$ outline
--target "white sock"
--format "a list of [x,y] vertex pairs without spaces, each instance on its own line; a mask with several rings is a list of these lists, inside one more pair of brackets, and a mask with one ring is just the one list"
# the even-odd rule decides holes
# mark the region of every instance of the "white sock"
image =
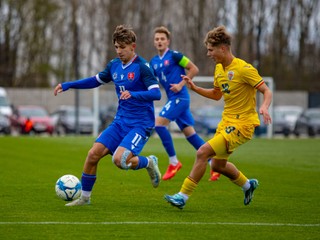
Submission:
[[81,196],[82,197],[86,198],[90,198],[91,194],[91,191],[82,191]]
[[177,165],[179,161],[178,160],[176,156],[177,155],[169,157],[169,160],[170,164],[171,164],[175,166]]
[[243,191],[247,191],[251,186],[249,180],[245,181],[247,182],[242,186]]
[[188,200],[189,196],[181,192],[177,193],[182,196],[185,202]]

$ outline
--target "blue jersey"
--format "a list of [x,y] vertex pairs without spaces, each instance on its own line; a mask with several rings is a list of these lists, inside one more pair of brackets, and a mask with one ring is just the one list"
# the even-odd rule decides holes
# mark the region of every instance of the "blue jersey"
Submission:
[[142,58],[137,55],[134,59],[125,65],[124,66],[119,58],[113,59],[106,67],[103,71],[96,75],[97,81],[103,84],[112,81],[114,82],[119,105],[115,119],[120,119],[128,126],[136,126],[138,125],[146,127],[154,127],[155,118],[153,101],[147,101],[131,97],[131,98],[125,100],[119,99],[122,91],[136,92],[147,91],[153,88],[159,88],[157,80],[149,66],[149,64]]
[[167,50],[161,58],[158,54],[151,59],[150,64],[154,71],[159,81],[164,88],[166,92],[168,99],[177,98],[188,99],[190,98],[187,87],[185,85],[180,91],[176,93],[170,90],[171,87],[170,84],[178,84],[182,80],[181,75],[186,75],[184,67],[180,66],[179,63],[184,56],[184,55],[177,51]]

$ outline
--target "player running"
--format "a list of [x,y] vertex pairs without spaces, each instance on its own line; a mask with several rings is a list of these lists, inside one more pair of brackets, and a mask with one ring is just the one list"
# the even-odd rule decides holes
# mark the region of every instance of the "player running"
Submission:
[[200,147],[196,155],[195,163],[189,175],[184,181],[179,193],[172,195],[165,195],[165,199],[174,206],[181,209],[185,207],[186,202],[196,188],[199,182],[205,173],[208,157],[213,157],[212,164],[213,170],[226,176],[235,184],[241,187],[244,193],[244,205],[248,205],[252,199],[254,191],[258,185],[257,179],[249,179],[241,172],[237,168],[234,164],[228,162],[228,158],[236,148],[250,140],[253,136],[255,127],[260,124],[259,118],[256,109],[256,90],[262,93],[264,97],[263,102],[259,110],[259,114],[263,115],[264,123],[267,124],[271,123],[271,118],[268,112],[268,109],[272,99],[272,93],[267,86],[262,78],[253,66],[238,58],[234,57],[231,51],[231,37],[226,31],[225,27],[221,26],[208,32],[204,42],[207,49],[207,56],[216,62],[216,66],[214,76],[214,85],[212,89],[207,89],[196,86],[187,75],[183,77],[191,89],[197,93],[207,98],[215,100],[219,100],[224,96],[224,110],[221,122],[218,125],[217,131],[213,138]]
[[[165,149],[169,157],[169,165],[166,172],[163,176],[163,180],[168,180],[174,177],[176,173],[180,170],[182,164],[177,158],[172,138],[168,129],[168,126],[171,121],[175,121],[180,129],[183,133],[190,144],[196,149],[197,149],[206,142],[197,134],[193,126],[194,124],[194,120],[190,108],[190,96],[181,75],[185,75],[187,69],[187,76],[191,79],[199,72],[198,67],[189,59],[181,53],[169,49],[170,39],[170,31],[165,27],[161,26],[156,28],[154,31],[154,45],[158,52],[158,54],[151,59],[150,64],[166,93],[168,99],[165,105],[156,119],[156,124],[155,129],[160,138]],[[214,181],[219,178],[220,174],[211,171],[211,175],[209,180]]]
[[158,166],[158,159],[154,156],[145,157],[139,155],[150,136],[155,124],[154,109],[153,100],[161,100],[161,94],[157,80],[154,75],[147,62],[135,53],[136,43],[136,36],[132,29],[122,25],[117,26],[113,34],[113,43],[118,57],[109,62],[103,71],[92,77],[80,80],[58,84],[54,90],[54,95],[67,90],[70,88],[83,89],[95,88],[107,83],[112,82],[115,84],[115,88],[118,99],[118,107],[116,115],[113,122],[99,135],[92,147],[89,151],[85,161],[81,180],[82,182],[82,193],[79,199],[65,205],[67,206],[86,205],[90,203],[90,198],[93,187],[96,180],[97,167],[100,159],[109,154],[112,155],[112,161],[118,168],[126,170],[130,169],[135,170],[146,168],[154,188],[158,187],[160,182],[161,176]]

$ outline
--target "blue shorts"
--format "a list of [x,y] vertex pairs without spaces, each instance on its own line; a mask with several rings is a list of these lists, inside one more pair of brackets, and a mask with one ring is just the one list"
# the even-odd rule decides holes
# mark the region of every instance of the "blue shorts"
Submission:
[[145,128],[141,126],[134,127],[130,126],[126,126],[121,120],[116,120],[110,124],[109,127],[104,130],[97,138],[95,142],[98,142],[102,144],[112,152],[112,155],[119,146],[123,147],[131,151],[135,156],[139,155],[150,136],[153,129],[151,128]]
[[170,120],[171,121],[175,121],[181,130],[182,130],[186,127],[195,125],[194,124],[194,120],[190,109],[190,100],[186,99],[181,99],[178,98],[174,99],[170,99],[165,105],[159,114],[162,117]]

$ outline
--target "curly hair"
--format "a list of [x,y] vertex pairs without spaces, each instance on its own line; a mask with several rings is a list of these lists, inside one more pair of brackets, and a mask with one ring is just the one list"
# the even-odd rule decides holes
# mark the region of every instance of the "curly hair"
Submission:
[[117,26],[113,34],[113,43],[115,44],[116,42],[124,44],[128,44],[135,43],[137,39],[136,35],[132,29],[131,27],[123,25],[118,25],[120,26]]
[[154,33],[154,34],[159,33],[164,33],[166,35],[167,39],[170,39],[171,34],[169,30],[165,27],[163,26],[162,26],[155,28]]
[[209,44],[213,46],[217,46],[223,44],[230,46],[231,44],[231,35],[227,32],[225,27],[223,26],[218,26],[207,33],[206,38],[205,36],[204,44],[207,45]]

